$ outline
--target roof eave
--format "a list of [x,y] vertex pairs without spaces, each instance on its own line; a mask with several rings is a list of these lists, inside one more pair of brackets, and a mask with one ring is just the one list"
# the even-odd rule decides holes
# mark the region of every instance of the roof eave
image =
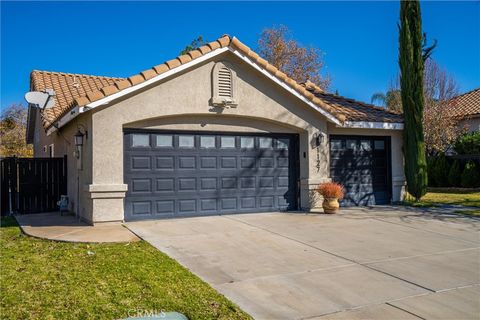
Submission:
[[400,122],[382,122],[362,121],[345,121],[342,127],[347,128],[371,129],[393,130],[403,130],[404,128],[404,124]]

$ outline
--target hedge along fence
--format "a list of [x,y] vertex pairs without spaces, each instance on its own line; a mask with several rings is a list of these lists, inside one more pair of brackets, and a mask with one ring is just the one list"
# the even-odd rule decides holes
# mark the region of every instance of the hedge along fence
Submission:
[[427,161],[428,169],[428,173],[429,187],[456,187],[471,188],[480,187],[480,155],[458,155],[450,156],[441,155],[429,158]]

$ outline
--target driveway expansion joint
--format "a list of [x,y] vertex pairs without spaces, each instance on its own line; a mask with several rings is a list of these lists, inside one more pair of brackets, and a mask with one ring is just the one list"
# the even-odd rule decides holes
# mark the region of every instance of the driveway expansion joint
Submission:
[[221,216],[224,218],[234,220],[238,222],[246,224],[276,235],[304,245],[339,258],[346,260],[352,263],[363,267],[383,274],[397,279],[410,284],[431,292],[436,292],[435,290],[405,279],[375,268],[366,264],[358,262],[358,261],[348,258],[318,247],[312,245],[299,240],[281,234],[243,221],[233,218],[235,217]]
[[420,316],[410,311],[397,306],[392,304],[388,302],[386,302],[386,305],[388,305],[392,307],[400,310],[407,313],[419,318],[420,319],[427,320],[427,319]]
[[471,241],[448,235],[444,234],[445,233],[438,232],[431,230],[418,228],[410,225],[401,224],[396,222],[383,220],[385,219],[383,218],[378,218],[372,217],[370,218],[380,222],[388,223],[396,225],[421,231],[426,232],[433,233],[431,234],[439,235],[445,238],[450,239],[454,239],[458,241],[462,241],[471,244],[477,245],[479,244],[472,241]]

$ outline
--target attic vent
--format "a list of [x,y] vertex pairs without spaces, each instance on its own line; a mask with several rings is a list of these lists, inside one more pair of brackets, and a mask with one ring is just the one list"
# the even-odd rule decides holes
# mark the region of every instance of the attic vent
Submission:
[[219,62],[214,65],[212,76],[212,104],[215,106],[228,107],[226,106],[235,107],[237,104],[235,97],[236,93],[235,82],[235,75],[234,71],[229,68],[223,62]]
[[232,85],[232,78],[230,69],[226,68],[227,67],[223,67],[218,70],[218,95],[221,97],[233,98]]

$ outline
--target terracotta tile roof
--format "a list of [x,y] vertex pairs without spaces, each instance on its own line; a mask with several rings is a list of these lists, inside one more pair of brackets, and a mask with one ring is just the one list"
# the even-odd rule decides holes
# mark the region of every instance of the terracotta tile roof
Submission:
[[337,114],[344,116],[346,121],[355,121],[378,122],[399,123],[403,123],[403,117],[401,114],[387,110],[384,108],[361,102],[323,91],[320,87],[309,81],[303,84],[309,91],[332,107]]
[[113,84],[121,78],[66,73],[45,71],[33,70],[30,75],[30,79],[31,89],[37,91],[42,91],[46,89],[53,89],[55,92],[55,103],[54,107],[43,111],[43,124],[46,129],[56,120],[62,116],[75,106],[75,99],[88,95],[106,86]]
[[[399,122],[403,121],[401,115],[395,115],[380,108],[323,92],[317,87],[310,83],[308,88],[304,85],[298,83],[269,63],[236,38],[225,35],[220,38],[186,54],[177,57],[125,79],[54,73],[42,72],[43,80],[37,80],[40,76],[38,71],[31,72],[35,91],[53,85],[55,91],[62,94],[65,98],[58,97],[58,104],[49,111],[48,118],[50,123],[58,119],[74,106],[83,106],[118,92],[124,89],[141,83],[166,72],[215,50],[221,48],[229,47],[240,52],[261,67],[299,93],[318,107],[326,111],[341,122],[348,120],[353,121],[376,121]],[[82,77],[81,86],[75,90],[71,89],[72,76]],[[43,88],[35,83],[43,83]],[[47,79],[49,75],[53,80]],[[52,125],[47,123],[46,127]]]
[[450,110],[453,116],[459,118],[464,118],[473,116],[480,115],[480,87],[469,92],[463,94],[451,99],[450,104]]

